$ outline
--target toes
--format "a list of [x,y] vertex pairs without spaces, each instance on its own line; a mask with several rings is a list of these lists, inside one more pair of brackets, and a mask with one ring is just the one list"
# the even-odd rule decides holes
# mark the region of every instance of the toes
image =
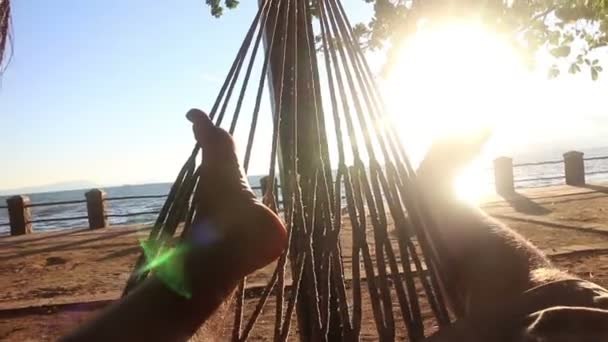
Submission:
[[199,145],[204,148],[209,145],[210,141],[214,140],[214,135],[216,135],[216,128],[211,121],[207,114],[202,111],[198,109],[192,109],[187,112],[186,117],[193,125],[193,131],[196,139]]
[[193,123],[193,129],[195,137],[199,145],[208,152],[212,152],[216,150],[223,153],[234,150],[234,144],[231,136],[227,132],[220,128],[215,126],[207,114],[199,109],[191,109],[186,113],[186,118]]
[[199,109],[193,108],[188,111],[186,115],[187,119],[193,123],[193,124],[198,125],[204,126],[206,127],[213,126],[213,124],[207,114]]

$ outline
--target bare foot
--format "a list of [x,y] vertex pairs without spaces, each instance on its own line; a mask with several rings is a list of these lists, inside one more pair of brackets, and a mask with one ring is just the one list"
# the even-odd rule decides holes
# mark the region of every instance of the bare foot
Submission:
[[194,135],[203,152],[203,158],[198,195],[199,205],[190,238],[198,250],[196,259],[200,267],[206,269],[205,275],[235,281],[268,264],[280,256],[286,246],[287,240],[286,230],[278,216],[258,200],[249,185],[243,170],[239,165],[234,142],[231,136],[224,130],[215,126],[205,113],[197,109],[191,109],[186,116],[193,124]]

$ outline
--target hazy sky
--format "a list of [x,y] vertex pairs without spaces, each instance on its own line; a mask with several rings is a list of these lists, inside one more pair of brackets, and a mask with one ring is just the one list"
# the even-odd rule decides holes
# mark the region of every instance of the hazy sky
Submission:
[[[220,20],[212,18],[202,0],[163,1],[135,0],[77,1],[73,0],[43,1],[33,0],[13,1],[14,56],[3,78],[0,93],[0,190],[77,180],[89,180],[103,185],[172,180],[193,145],[190,126],[183,117],[190,107],[210,108],[256,9],[256,1],[242,1],[239,10],[229,12]],[[606,82],[591,84],[588,77],[557,83],[554,94],[561,112],[583,115],[580,122],[591,131],[561,135],[563,142],[592,146],[608,145],[601,137],[608,137],[606,111],[600,107],[600,99],[607,89]],[[362,1],[348,0],[347,7],[353,21],[365,20],[370,14],[372,9]],[[252,173],[264,173],[263,163],[253,162]],[[551,135],[541,135],[545,141],[556,138]],[[264,110],[268,113],[268,103],[264,102]]]
[[[256,1],[243,1],[238,11],[229,11],[220,21],[211,17],[204,2],[199,0],[165,1],[134,0],[84,1],[65,0],[53,1],[21,0],[13,2],[15,52],[11,63],[3,78],[0,99],[0,189],[85,179],[102,184],[136,183],[171,180],[191,149],[193,143],[190,126],[183,117],[189,107],[210,108],[255,12]],[[352,14],[369,13],[363,1]]]

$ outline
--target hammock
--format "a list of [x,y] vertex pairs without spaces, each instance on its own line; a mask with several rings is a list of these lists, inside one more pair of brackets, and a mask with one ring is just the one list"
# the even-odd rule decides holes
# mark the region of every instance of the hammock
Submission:
[[[362,327],[362,300],[365,290],[370,299],[376,331],[381,342],[394,340],[398,329],[405,330],[410,341],[421,341],[430,331],[423,326],[422,301],[429,304],[433,317],[427,327],[448,325],[450,319],[439,288],[445,268],[440,245],[414,181],[414,173],[386,111],[368,64],[353,35],[352,28],[340,0],[263,0],[210,112],[212,122],[234,134],[247,93],[255,98],[242,166],[248,171],[257,130],[264,85],[268,81],[273,107],[271,125],[273,129],[266,203],[281,212],[289,232],[289,247],[279,259],[274,273],[257,298],[253,311],[246,318],[244,311],[246,280],[242,281],[237,291],[232,339],[239,342],[247,339],[271,296],[275,297],[274,341],[284,341],[290,336],[292,316],[296,314],[299,334],[302,340],[359,340]],[[183,223],[183,232],[189,231],[197,208],[195,194],[199,175],[196,159],[200,148],[195,147],[176,179],[149,237],[149,241],[164,242],[174,237],[179,225]],[[134,271],[125,289],[126,294],[144,280],[147,274]],[[260,78],[254,86],[249,85],[257,58],[263,58]],[[351,256],[342,256],[341,245],[345,239],[352,240]],[[389,238],[389,221],[394,227],[399,242],[394,246]],[[280,179],[282,206],[273,184],[277,175]],[[348,218],[353,234],[346,236],[343,223]],[[347,279],[345,263],[351,257],[351,279]],[[146,260],[142,254],[134,270],[139,270]],[[291,269],[290,287],[285,272],[288,261]],[[228,104],[234,105],[234,112],[228,113]],[[329,100],[329,104],[322,102],[322,96]]]
[[0,0],[0,75],[4,70],[4,66],[9,63],[4,59],[7,58],[10,60],[12,53],[11,28],[11,13],[10,4],[9,0]]

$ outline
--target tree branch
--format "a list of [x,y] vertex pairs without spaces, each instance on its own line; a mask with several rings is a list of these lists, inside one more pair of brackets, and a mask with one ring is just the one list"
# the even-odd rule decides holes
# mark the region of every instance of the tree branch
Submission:
[[521,33],[531,27],[537,20],[542,19],[543,23],[545,21],[547,16],[549,14],[557,9],[555,5],[549,7],[545,10],[533,16],[526,25],[519,29],[517,33]]

